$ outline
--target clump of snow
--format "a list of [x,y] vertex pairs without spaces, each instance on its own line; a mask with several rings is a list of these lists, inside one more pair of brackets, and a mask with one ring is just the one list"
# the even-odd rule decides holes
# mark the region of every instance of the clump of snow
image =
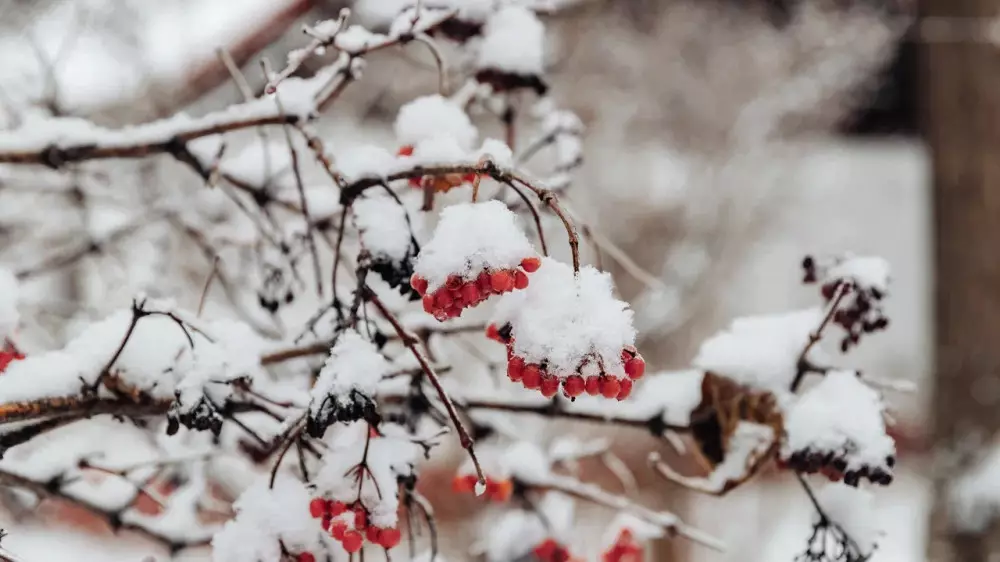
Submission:
[[615,298],[612,276],[587,265],[576,276],[570,266],[550,258],[542,258],[542,266],[531,277],[528,288],[504,296],[498,304],[494,322],[497,326],[512,325],[513,353],[529,363],[546,364],[549,373],[558,376],[565,376],[577,371],[583,364],[602,365],[607,373],[623,373],[621,357],[623,348],[634,345],[636,333],[632,323],[633,314],[626,303]]
[[[551,472],[551,461],[542,448],[530,441],[517,441],[505,446],[497,445],[491,446],[477,447],[477,455],[485,475],[490,478],[499,479],[516,478],[524,482],[542,482]],[[461,475],[475,474],[475,466],[471,459],[467,459],[456,472]]]
[[354,222],[360,234],[361,243],[374,257],[383,256],[394,262],[401,262],[410,255],[412,240],[406,209],[391,197],[383,195],[377,195],[362,198],[354,201],[352,208]]
[[404,145],[416,146],[422,141],[435,138],[448,138],[453,140],[464,150],[471,149],[478,135],[477,130],[462,107],[456,103],[440,95],[430,95],[415,99],[402,107],[399,112],[394,126],[397,139]]
[[831,452],[843,457],[848,463],[847,471],[856,470],[862,467],[880,467],[888,473],[887,458],[895,454],[895,443],[887,434],[884,418],[884,405],[880,395],[860,379],[855,371],[834,371],[826,374],[822,381],[799,397],[787,408],[784,416],[786,437],[782,449],[782,456],[786,457],[797,451]]
[[423,247],[414,264],[414,272],[428,281],[428,293],[444,284],[450,275],[457,275],[467,280],[485,270],[500,270],[517,268],[523,259],[537,254],[521,228],[518,217],[501,202],[497,201],[454,205],[444,209],[440,216],[440,221],[431,238]]
[[9,270],[0,265],[0,340],[10,335],[20,322],[20,318],[17,306],[19,298],[19,285],[15,275]]
[[[732,322],[729,328],[714,335],[702,344],[693,362],[694,366],[730,378],[739,383],[753,388],[776,392],[787,391],[796,375],[799,356],[809,341],[813,331],[817,329],[823,318],[823,311],[817,307],[793,312],[738,318]],[[807,359],[816,360],[821,353],[817,346],[813,346]]]
[[1000,447],[993,446],[987,455],[963,474],[951,482],[947,491],[950,521],[956,529],[973,533],[981,532],[989,527],[1000,513]]
[[689,426],[691,413],[698,407],[702,399],[702,384],[704,377],[704,372],[700,370],[686,370],[682,371],[654,373],[643,378],[641,384],[641,392],[634,392],[629,399],[623,403],[603,400],[599,403],[615,406],[622,404],[631,412],[638,416],[646,418],[659,414],[667,425]]
[[401,168],[400,163],[396,156],[383,148],[373,145],[357,145],[345,150],[337,159],[337,165],[338,169],[346,181],[352,182],[364,179],[377,178],[384,178]]
[[873,290],[882,297],[888,293],[888,287],[891,281],[891,270],[888,261],[878,256],[860,256],[846,255],[836,260],[836,262],[825,269],[823,284],[839,280],[850,282],[863,291],[869,291]]
[[371,32],[362,26],[358,25],[352,25],[337,34],[334,40],[334,45],[341,50],[351,54],[360,54],[375,46],[386,42],[389,38],[384,35]]
[[505,142],[496,139],[488,138],[483,141],[483,143],[476,156],[476,160],[487,159],[493,163],[499,168],[503,169],[513,167],[513,154],[510,148]]
[[408,160],[410,164],[426,166],[471,165],[475,164],[470,151],[462,147],[456,139],[445,136],[435,136],[419,142],[414,148],[412,155],[401,159]]
[[[384,528],[396,527],[399,503],[397,479],[412,474],[414,464],[421,453],[421,449],[401,427],[386,423],[381,424],[379,428],[384,436],[371,438],[367,444],[369,427],[367,423],[355,423],[347,426],[334,426],[326,435],[326,442],[330,448],[323,457],[323,465],[315,479],[318,492],[326,497],[349,504],[359,499],[358,474],[362,478],[360,489],[360,501],[369,513],[372,524]],[[358,466],[364,461],[367,470],[358,470]]]
[[490,16],[485,25],[477,63],[479,69],[495,70],[518,75],[541,75],[544,71],[544,55],[545,27],[533,11],[522,6],[508,5],[495,12]]
[[351,394],[357,392],[368,397],[374,397],[380,379],[390,370],[389,363],[372,343],[353,330],[347,330],[341,334],[319,373],[319,376],[311,392],[310,413],[314,416],[320,416],[323,411],[346,405],[352,401]]
[[723,462],[715,466],[708,479],[714,488],[723,489],[728,482],[733,482],[744,476],[747,466],[751,465],[753,460],[762,457],[775,442],[776,436],[773,427],[742,421],[737,424],[736,429],[730,438]]
[[214,562],[245,562],[253,560],[278,560],[282,558],[281,543],[293,554],[305,552],[318,552],[320,528],[318,521],[310,516],[309,509],[310,495],[302,483],[292,477],[279,473],[272,490],[268,486],[268,477],[263,477],[247,490],[234,504],[236,515],[212,540]]

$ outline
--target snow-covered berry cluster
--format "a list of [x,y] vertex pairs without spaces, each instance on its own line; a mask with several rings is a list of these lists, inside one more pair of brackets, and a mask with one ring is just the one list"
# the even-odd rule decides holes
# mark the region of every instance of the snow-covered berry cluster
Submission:
[[476,204],[465,204],[448,207],[442,212],[441,220],[430,241],[426,244],[417,258],[411,283],[414,290],[423,297],[423,309],[440,321],[459,316],[463,310],[476,306],[492,296],[527,288],[529,283],[528,274],[537,271],[542,263],[518,224],[516,215],[498,200]]
[[573,557],[568,547],[564,545],[552,538],[548,538],[533,548],[532,552],[539,562],[573,562],[579,560]]
[[346,552],[353,553],[358,552],[363,546],[365,542],[380,546],[388,550],[398,545],[401,539],[401,534],[397,527],[389,527],[383,528],[370,524],[368,512],[360,502],[355,502],[351,504],[320,498],[314,498],[309,505],[310,516],[320,520],[323,530],[330,533],[331,537],[340,542]]
[[860,257],[848,255],[819,260],[809,255],[803,261],[804,283],[819,283],[823,297],[828,302],[837,297],[838,293],[844,292],[840,304],[834,314],[833,321],[847,332],[840,344],[841,350],[845,352],[860,341],[862,335],[882,331],[888,327],[889,321],[882,307],[882,301],[887,294],[890,279],[888,262],[878,257]]
[[602,555],[601,562],[642,562],[644,558],[644,550],[634,536],[632,531],[628,529],[622,529],[619,533],[614,542]]
[[353,330],[347,330],[340,335],[324,365],[312,390],[306,425],[307,432],[314,437],[322,437],[327,428],[335,422],[345,423],[364,420],[374,425],[380,420],[373,398],[379,381],[389,370],[389,363],[372,343]]
[[[513,492],[513,481],[509,478],[494,478],[487,475],[485,489],[483,496],[488,500],[499,503],[505,502],[509,500]],[[478,477],[474,474],[461,474],[454,477],[452,485],[452,489],[457,493],[475,493]]]
[[569,266],[545,257],[533,284],[525,290],[506,297],[500,303],[494,320],[487,328],[487,336],[507,346],[507,374],[509,379],[531,390],[536,390],[546,397],[552,397],[562,388],[564,395],[572,400],[585,393],[610,399],[624,400],[630,395],[635,381],[645,374],[645,362],[634,346],[635,331],[632,325],[632,314],[625,303],[614,298],[610,277],[591,267],[584,267],[577,276]]
[[[421,189],[432,187],[434,191],[441,193],[447,192],[454,188],[464,185],[473,183],[477,177],[475,173],[463,174],[459,173],[430,176],[424,176],[412,178],[408,180],[409,185],[414,188]],[[414,145],[404,145],[397,151],[397,156],[402,157],[412,157],[414,153]]]
[[420,249],[413,235],[408,214],[402,204],[389,196],[380,195],[372,197],[364,197],[354,202],[351,208],[353,220],[358,231],[361,244],[368,253],[368,267],[386,282],[390,287],[398,289],[401,294],[415,300],[420,297],[410,288],[409,281],[413,273],[413,262]]

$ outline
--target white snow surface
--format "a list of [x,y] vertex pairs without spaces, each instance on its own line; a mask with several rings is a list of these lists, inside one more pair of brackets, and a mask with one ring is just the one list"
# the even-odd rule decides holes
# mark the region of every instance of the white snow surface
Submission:
[[477,64],[477,68],[497,70],[518,75],[540,75],[544,72],[545,44],[545,27],[532,10],[522,6],[508,5],[493,13],[488,19],[484,28]]
[[412,240],[406,210],[402,205],[387,195],[372,190],[372,195],[355,200],[351,208],[355,224],[359,231],[362,245],[375,257],[383,256],[395,262],[402,262],[409,254]]
[[267,476],[262,477],[235,502],[236,518],[228,522],[212,541],[214,562],[245,562],[257,560],[278,560],[282,558],[279,540],[294,554],[309,551],[315,553],[319,552],[319,522],[310,516],[309,509],[310,495],[303,484],[293,477],[279,473],[271,490]]
[[846,452],[845,458],[848,462],[848,470],[855,470],[864,465],[875,467],[884,467],[888,456],[895,454],[895,443],[887,434],[883,416],[884,404],[879,393],[864,383],[854,371],[834,371],[826,374],[822,381],[794,400],[785,413],[785,428],[786,436],[781,453],[785,457],[796,451],[808,449],[816,451]]
[[[431,238],[423,247],[414,264],[414,272],[428,281],[428,291],[433,291],[444,284],[450,275],[458,275],[464,279],[471,279],[484,270],[512,269],[517,267],[524,258],[538,256],[522,229],[518,217],[500,201],[488,201],[483,203],[458,204],[446,208],[441,212],[440,221]],[[533,281],[537,273],[529,276]]]
[[351,25],[346,29],[337,34],[334,40],[334,44],[338,49],[353,54],[362,53],[371,48],[384,42],[390,38],[381,34],[371,32],[362,26],[358,25]]
[[380,379],[389,371],[390,365],[373,344],[353,330],[348,330],[341,334],[320,371],[319,376],[311,392],[310,410],[315,413],[319,411],[328,397],[343,402],[350,402],[350,392],[355,390],[369,397],[374,397]]
[[[791,312],[738,318],[733,321],[727,329],[719,332],[704,342],[693,362],[696,367],[728,377],[741,384],[755,388],[779,393],[787,391],[796,374],[798,358],[808,342],[813,331],[817,329],[823,318],[823,311],[818,307]],[[816,345],[812,347],[809,358],[815,360],[821,353]]]
[[346,181],[351,182],[357,181],[362,179],[383,178],[404,168],[404,161],[383,148],[373,145],[356,145],[344,150],[337,159],[337,167]]
[[394,125],[396,137],[402,145],[415,145],[422,141],[438,137],[450,138],[465,150],[471,149],[477,138],[478,132],[463,108],[456,103],[442,96],[434,94],[417,98],[401,107]]
[[737,425],[735,432],[731,437],[723,462],[717,465],[708,477],[711,483],[720,488],[727,482],[737,480],[743,476],[751,459],[758,458],[775,442],[776,436],[773,428],[759,424],[741,421]]
[[369,426],[362,421],[347,425],[337,424],[326,432],[325,441],[330,447],[323,459],[324,463],[314,481],[321,495],[347,503],[358,501],[358,488],[354,470],[365,458],[368,470],[364,471],[360,500],[369,513],[372,524],[381,528],[396,527],[399,503],[397,478],[411,473],[415,463],[422,453],[420,446],[414,443],[403,427],[383,422],[379,429],[384,436],[371,439],[367,446],[367,458],[364,457]]
[[857,256],[849,255],[843,257],[841,261],[827,269],[824,281],[831,281],[841,279],[854,282],[861,289],[874,289],[884,295],[888,293],[888,289],[891,279],[891,270],[888,261],[883,258],[875,256]]
[[18,311],[19,289],[19,284],[14,274],[7,268],[0,266],[0,341],[11,334],[18,325],[20,321],[20,316]]
[[499,327],[508,322],[512,325],[514,353],[530,363],[547,362],[549,374],[562,377],[575,373],[585,361],[602,363],[606,372],[614,374],[623,374],[621,355],[623,347],[634,345],[636,333],[632,323],[633,313],[626,303],[616,298],[611,276],[590,266],[583,266],[576,276],[570,265],[545,257],[539,270],[530,276],[530,283],[527,289],[504,295],[498,304],[493,320]]

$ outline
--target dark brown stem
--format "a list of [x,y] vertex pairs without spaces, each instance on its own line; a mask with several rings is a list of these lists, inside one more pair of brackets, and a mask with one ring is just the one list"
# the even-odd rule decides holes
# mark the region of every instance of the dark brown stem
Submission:
[[808,341],[800,353],[797,362],[797,371],[790,388],[792,392],[797,391],[805,376],[809,372],[814,372],[810,364],[807,360],[808,354],[815,345],[821,340],[823,332],[833,318],[841,301],[850,292],[850,286],[845,283],[841,283],[838,287],[819,326],[814,331],[810,333]]

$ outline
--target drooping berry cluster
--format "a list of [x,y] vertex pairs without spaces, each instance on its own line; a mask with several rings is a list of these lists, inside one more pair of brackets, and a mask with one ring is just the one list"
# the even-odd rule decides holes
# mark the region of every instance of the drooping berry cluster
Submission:
[[549,538],[536,546],[532,551],[534,555],[539,562],[573,562],[577,559],[573,558],[568,548],[552,538]]
[[0,373],[4,372],[10,363],[21,360],[25,359],[25,356],[15,351],[0,351]]
[[[464,174],[458,173],[438,175],[431,175],[411,178],[407,181],[412,188],[423,189],[427,187],[433,187],[434,192],[447,192],[454,188],[464,185],[473,183],[476,179],[477,174],[473,173]],[[396,156],[403,157],[411,157],[414,152],[414,145],[405,145],[399,149]]]
[[885,330],[889,323],[882,307],[882,300],[886,295],[886,285],[888,281],[888,268],[884,261],[878,258],[840,257],[821,263],[813,256],[807,256],[803,261],[804,279],[805,284],[820,283],[822,296],[828,302],[836,298],[839,293],[843,293],[838,308],[833,315],[833,322],[841,327],[847,332],[840,345],[843,352],[858,344],[862,335]]
[[512,382],[520,382],[526,389],[537,390],[548,399],[556,395],[561,385],[564,396],[572,400],[585,393],[591,396],[602,396],[609,399],[626,400],[631,393],[635,382],[645,374],[645,361],[635,348],[630,346],[622,350],[621,357],[624,373],[617,376],[600,370],[593,374],[585,374],[585,370],[593,363],[588,363],[572,374],[551,373],[545,363],[530,363],[522,357],[515,355],[513,349],[514,338],[509,323],[500,328],[493,324],[489,324],[486,333],[487,337],[506,345],[508,354],[507,375]]
[[629,529],[623,529],[619,534],[611,547],[602,554],[602,562],[642,562],[644,558],[644,552],[642,547],[635,539],[632,533]]
[[424,310],[440,321],[460,316],[464,309],[473,307],[483,302],[492,295],[498,295],[526,288],[529,283],[528,274],[537,271],[541,263],[540,258],[529,257],[522,260],[519,268],[486,270],[465,278],[451,274],[443,286],[432,292],[428,292],[429,286],[427,279],[415,274],[411,279],[411,285],[417,293],[422,296]]
[[843,454],[827,451],[806,450],[793,452],[787,459],[779,460],[779,466],[802,473],[814,474],[818,473],[835,482],[843,481],[848,486],[857,487],[860,482],[865,479],[876,485],[889,485],[893,480],[893,476],[889,471],[895,464],[895,457],[890,455],[886,457],[884,466],[875,466],[863,465],[857,468],[848,469],[849,465]]
[[309,509],[312,517],[321,520],[321,526],[350,553],[358,552],[362,547],[365,541],[382,547],[387,550],[397,546],[401,539],[401,532],[396,528],[381,528],[370,524],[368,512],[360,502],[355,502],[351,504],[319,498],[315,498],[310,502]]
[[324,397],[318,407],[310,408],[306,421],[306,431],[308,435],[318,438],[322,437],[328,427],[336,422],[347,423],[364,420],[373,425],[377,425],[381,420],[376,405],[370,397],[353,389],[346,397],[333,395]]
[[[483,495],[487,499],[494,502],[501,503],[508,501],[513,493],[513,481],[508,479],[493,478],[486,476],[486,488]],[[476,485],[478,481],[477,476],[473,474],[459,475],[454,478],[452,485],[453,490],[457,493],[474,493]]]

